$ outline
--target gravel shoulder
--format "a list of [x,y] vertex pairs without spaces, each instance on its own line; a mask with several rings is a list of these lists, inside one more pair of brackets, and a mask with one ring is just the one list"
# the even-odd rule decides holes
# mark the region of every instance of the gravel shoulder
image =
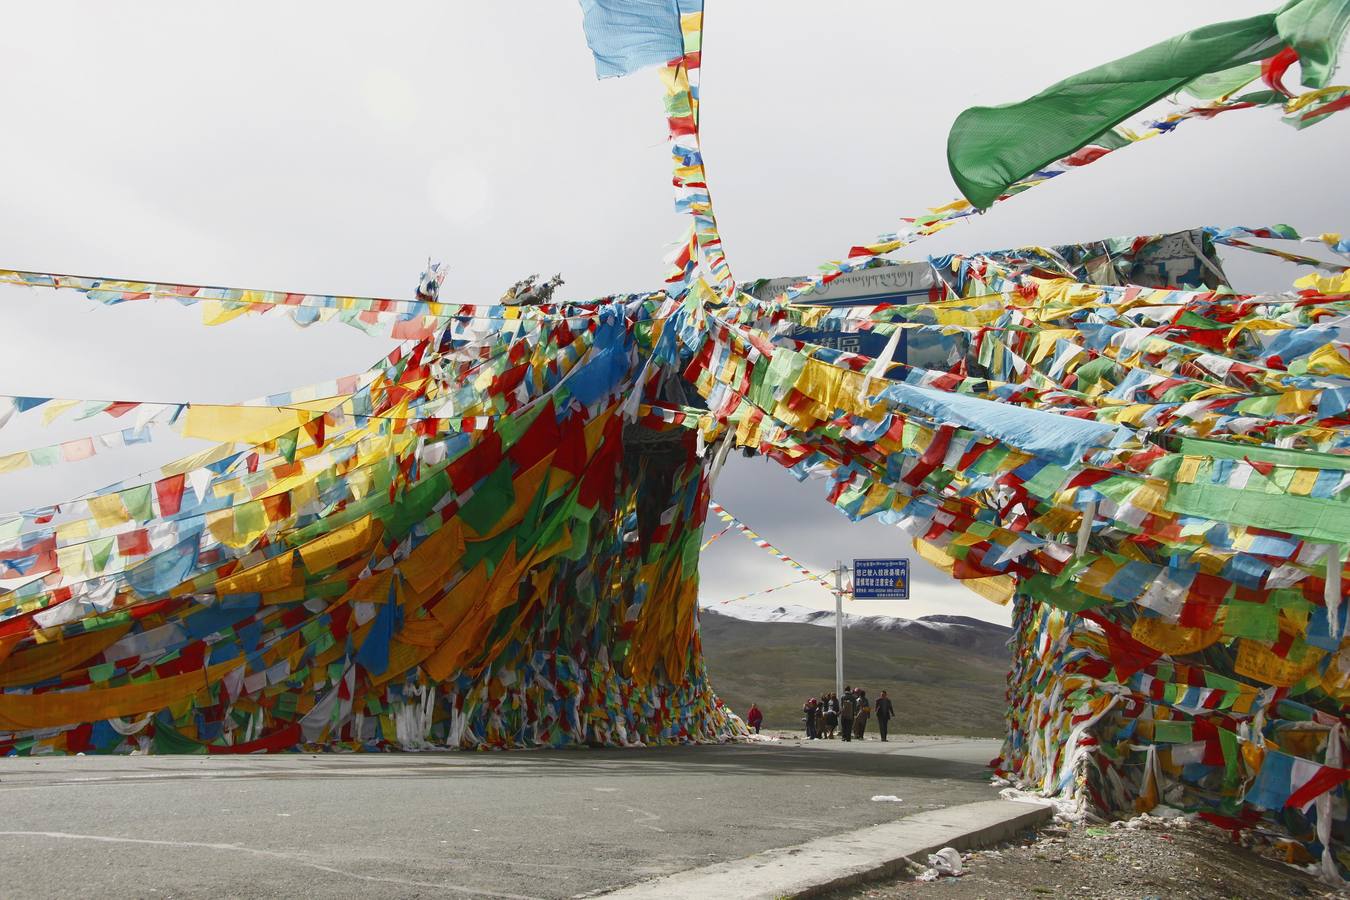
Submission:
[[1074,824],[1049,826],[1038,834],[1026,833],[1015,842],[963,855],[963,875],[924,882],[913,876],[829,894],[831,900],[911,898],[1040,900],[1047,897],[1100,898],[1104,900],[1142,900],[1146,898],[1184,898],[1188,900],[1275,900],[1350,896],[1330,890],[1327,885],[1297,867],[1278,860],[1274,848],[1251,848],[1233,843],[1228,833],[1203,823],[1186,820],[1161,821],[1144,819],[1104,826]]

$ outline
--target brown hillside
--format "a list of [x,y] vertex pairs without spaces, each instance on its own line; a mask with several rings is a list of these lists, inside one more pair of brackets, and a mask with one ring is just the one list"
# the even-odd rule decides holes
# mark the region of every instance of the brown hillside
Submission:
[[[865,688],[872,700],[885,688],[897,709],[892,731],[902,733],[1002,737],[1007,664],[1005,655],[986,649],[953,647],[900,633],[852,628],[845,631],[845,682]],[[807,697],[834,688],[834,629],[816,625],[751,622],[704,611],[701,616],[701,629],[707,666],[715,692],[741,716],[754,701],[765,714],[765,727],[802,729],[800,708]],[[868,733],[875,734],[875,722],[871,722]]]

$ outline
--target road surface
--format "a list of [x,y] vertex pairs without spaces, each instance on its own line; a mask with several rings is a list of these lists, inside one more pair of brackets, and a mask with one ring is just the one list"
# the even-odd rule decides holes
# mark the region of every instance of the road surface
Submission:
[[[896,819],[916,812],[996,797],[983,764],[997,754],[997,741],[916,739],[914,743],[770,744],[616,750],[222,757],[81,757],[0,759],[0,863],[6,894],[27,897],[377,897],[468,896],[563,898],[609,890],[640,880]],[[902,802],[871,800],[876,795],[896,795]]]

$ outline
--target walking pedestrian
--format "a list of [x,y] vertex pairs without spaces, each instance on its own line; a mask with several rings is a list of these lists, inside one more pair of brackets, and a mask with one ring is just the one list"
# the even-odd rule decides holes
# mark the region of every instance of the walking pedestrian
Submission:
[[763,719],[763,714],[756,704],[753,703],[748,711],[746,720],[749,727],[753,729],[754,733],[759,734]]
[[855,698],[851,687],[846,687],[844,695],[840,701],[840,735],[843,741],[847,742],[852,740],[852,732],[854,724]]
[[866,725],[871,712],[871,708],[864,690],[859,688],[858,693],[854,723],[854,737],[858,740],[864,740]]
[[887,691],[882,690],[875,705],[875,713],[880,733],[880,741],[887,742],[888,726],[889,722],[894,716],[894,710],[892,702],[888,697]]

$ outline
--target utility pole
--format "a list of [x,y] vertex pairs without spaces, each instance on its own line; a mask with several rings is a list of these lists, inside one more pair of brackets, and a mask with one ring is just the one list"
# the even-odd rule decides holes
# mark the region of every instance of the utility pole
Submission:
[[843,627],[842,616],[843,578],[846,570],[842,562],[837,560],[835,571],[835,588],[836,612],[835,637],[835,656],[836,696],[841,698],[844,690],[843,669]]

